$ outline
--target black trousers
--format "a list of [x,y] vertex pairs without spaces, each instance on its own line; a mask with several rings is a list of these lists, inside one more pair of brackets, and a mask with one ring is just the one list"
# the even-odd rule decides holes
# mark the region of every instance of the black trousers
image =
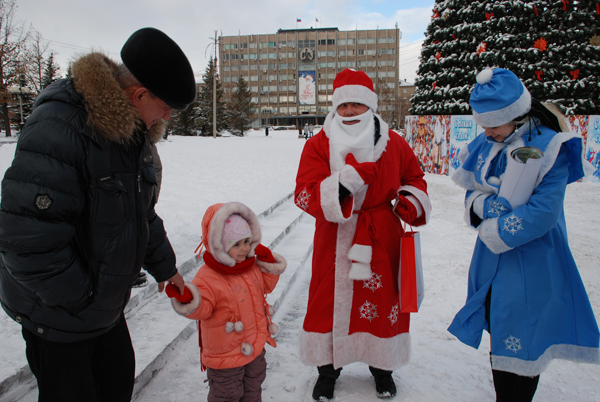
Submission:
[[125,317],[121,316],[117,325],[108,332],[98,337],[80,342],[66,343],[50,342],[23,328],[22,333],[26,343],[26,355],[31,370],[37,380],[40,402],[130,402],[132,395],[135,376],[135,356]]

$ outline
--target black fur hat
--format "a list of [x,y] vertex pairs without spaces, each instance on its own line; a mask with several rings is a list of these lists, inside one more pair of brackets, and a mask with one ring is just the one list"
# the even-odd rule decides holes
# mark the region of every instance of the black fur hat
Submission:
[[174,109],[184,109],[194,101],[196,96],[196,85],[193,70],[187,58],[179,46],[163,32],[154,28],[142,28],[131,35],[124,45],[121,51],[121,57],[124,64],[138,81],[151,92]]

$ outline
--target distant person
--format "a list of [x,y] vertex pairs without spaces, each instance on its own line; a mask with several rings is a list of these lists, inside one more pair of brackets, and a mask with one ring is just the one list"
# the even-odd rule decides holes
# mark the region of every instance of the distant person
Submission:
[[305,139],[308,139],[309,135],[309,128],[308,123],[305,123],[304,130],[304,135]]
[[206,370],[210,388],[208,401],[261,401],[261,386],[266,376],[265,343],[276,346],[272,337],[279,327],[271,322],[272,307],[267,304],[265,294],[272,292],[287,264],[284,258],[261,245],[261,226],[255,213],[238,201],[210,206],[202,219],[202,243],[206,250],[203,256],[205,264],[199,269],[192,283],[186,283],[186,292],[182,297],[176,289],[168,289],[167,294],[173,297],[172,302],[175,311],[188,318],[200,321],[199,330],[202,370]]
[[197,96],[193,69],[179,46],[162,31],[146,27],[132,34],[121,50],[122,65],[95,51],[80,58],[72,65],[72,77],[55,82],[39,94],[18,143],[15,157],[2,182],[0,223],[0,301],[7,314],[21,325],[29,365],[37,380],[40,401],[130,401],[134,385],[135,365],[134,352],[124,313],[133,284],[143,266],[155,279],[161,292],[168,281],[184,292],[184,280],[177,270],[175,254],[165,233],[163,222],[154,209],[157,181],[151,144],[161,139],[172,109],[185,109]]
[[[465,344],[478,349],[484,329],[491,334],[491,366],[497,401],[532,401],[541,375],[553,358],[600,364],[599,331],[590,303],[568,244],[563,202],[567,185],[584,176],[583,140],[580,135],[568,131],[562,115],[535,100],[516,75],[507,69],[486,69],[479,73],[469,101],[476,123],[486,130],[458,154],[462,165],[452,176],[454,182],[466,189],[465,220],[479,232],[469,271],[467,302],[449,326],[449,331]],[[532,195],[525,204],[513,207],[509,200],[498,195],[503,181],[508,181],[507,165],[513,151],[527,149],[523,146],[544,155]]]
[[317,366],[319,375],[311,395],[315,401],[327,401],[333,399],[335,383],[345,365],[359,361],[368,364],[375,381],[375,394],[381,398],[392,398],[398,392],[391,372],[408,363],[410,354],[410,314],[399,312],[399,294],[397,286],[400,257],[399,245],[403,229],[398,216],[413,226],[420,226],[427,222],[431,208],[423,173],[410,146],[376,114],[378,100],[372,81],[364,72],[345,69],[337,75],[333,83],[333,110],[327,116],[322,130],[307,141],[302,154],[296,179],[295,204],[316,219],[312,272],[307,310],[299,340],[299,358],[305,365]]
[[265,136],[268,136],[269,130],[269,126],[266,126],[265,129]]
[[314,126],[312,123],[309,126],[309,138],[311,138],[313,136]]

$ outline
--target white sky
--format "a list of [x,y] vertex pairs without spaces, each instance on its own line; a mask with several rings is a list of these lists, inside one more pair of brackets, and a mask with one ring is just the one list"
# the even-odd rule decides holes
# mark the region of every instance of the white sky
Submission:
[[324,27],[336,27],[342,30],[361,29],[394,28],[397,22],[403,37],[400,42],[400,78],[414,83],[422,40],[431,17],[434,1],[399,0],[309,0],[305,1],[289,0],[223,0],[218,2],[201,0],[102,0],[54,0],[50,2],[43,0],[18,0],[16,20],[25,22],[39,32],[44,40],[49,41],[57,62],[64,69],[77,54],[86,53],[91,49],[103,51],[116,60],[120,60],[119,52],[123,44],[131,34],[138,29],[149,26],[163,30],[180,45],[190,60],[199,82],[204,71],[210,55],[215,53],[209,46],[215,30],[221,35],[274,33],[279,29],[296,29],[296,18],[302,19],[297,28]]

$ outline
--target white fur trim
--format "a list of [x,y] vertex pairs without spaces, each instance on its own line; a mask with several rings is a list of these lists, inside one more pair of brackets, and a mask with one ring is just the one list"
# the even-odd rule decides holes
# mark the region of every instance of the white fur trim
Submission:
[[340,183],[345,187],[353,194],[355,194],[360,191],[364,189],[366,185],[364,181],[353,166],[349,165],[345,165],[342,169],[340,173]]
[[421,205],[422,210],[425,215],[425,224],[429,222],[431,210],[432,210],[431,203],[428,195],[423,191],[413,186],[401,186],[397,192],[405,191],[409,193],[416,198]]
[[332,101],[333,105],[332,109],[336,110],[339,105],[343,103],[359,103],[368,106],[373,112],[377,112],[377,94],[365,86],[361,85],[344,85],[344,86],[336,88],[333,94]]
[[201,301],[201,293],[198,287],[194,284],[189,282],[185,282],[185,287],[189,290],[192,295],[192,300],[188,303],[183,303],[179,302],[176,298],[171,298],[171,303],[174,310],[179,314],[183,316],[187,316],[191,314],[197,310],[200,305]]
[[528,90],[523,86],[523,92],[519,98],[511,104],[501,109],[491,111],[482,113],[478,113],[473,109],[473,115],[475,120],[481,127],[490,128],[497,127],[509,123],[514,119],[523,115],[529,111],[531,107],[531,96]]
[[347,257],[351,260],[360,262],[365,263],[370,263],[372,256],[372,247],[370,246],[362,245],[358,244],[354,244],[350,249]]
[[350,270],[348,275],[350,279],[355,280],[362,280],[362,281],[370,279],[372,275],[372,271],[369,263],[353,262]]
[[362,362],[384,370],[394,370],[409,363],[411,347],[411,338],[409,333],[403,333],[390,338],[380,338],[370,334],[362,332],[344,336],[336,336],[334,351],[333,333],[321,333],[307,332],[301,329],[299,335],[299,358],[303,364],[311,366],[321,366],[329,364],[333,364],[336,369],[354,362]]
[[261,242],[261,228],[259,220],[253,211],[242,203],[236,202],[230,202],[223,205],[215,213],[210,223],[209,234],[209,246],[210,252],[215,258],[219,262],[227,266],[232,267],[236,265],[237,261],[226,253],[221,240],[225,223],[231,214],[238,214],[247,221],[250,227],[252,235],[252,240],[250,250],[248,257],[253,257],[255,248]]
[[322,181],[320,185],[320,197],[321,207],[326,220],[330,222],[337,223],[346,222],[349,218],[344,217],[339,200],[339,182],[340,172],[333,172],[332,175]]
[[483,212],[484,202],[487,197],[492,194],[476,190],[468,197],[465,203],[465,207],[464,218],[465,222],[470,226],[472,226],[470,210],[472,209],[482,220],[483,218]]
[[534,377],[542,373],[547,367],[552,359],[563,359],[581,363],[600,364],[600,352],[598,348],[594,348],[575,345],[560,344],[550,346],[536,361],[528,361],[516,358],[494,355],[492,354],[491,358],[492,368],[496,370],[511,372],[518,375]]
[[261,271],[264,272],[276,275],[282,274],[285,270],[287,266],[287,262],[284,257],[274,252],[271,252],[275,260],[275,263],[271,263],[263,261],[260,261],[257,257],[256,263]]
[[499,234],[498,218],[494,218],[492,219],[485,219],[480,226],[479,233],[479,237],[490,250],[495,254],[500,254],[507,251],[513,249],[507,245],[502,239]]

